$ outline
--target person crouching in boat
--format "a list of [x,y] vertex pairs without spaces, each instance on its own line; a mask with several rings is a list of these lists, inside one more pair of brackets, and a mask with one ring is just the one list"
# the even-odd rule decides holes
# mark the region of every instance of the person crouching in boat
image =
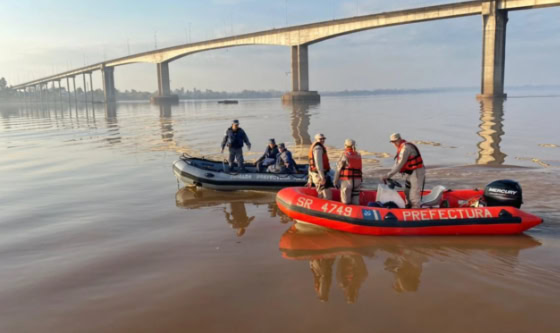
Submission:
[[264,172],[268,166],[270,166],[274,164],[276,160],[276,156],[278,155],[279,151],[274,138],[271,138],[266,148],[264,153],[255,163],[256,167],[259,172]]
[[422,158],[418,148],[413,144],[402,139],[399,133],[393,133],[390,137],[390,142],[396,147],[397,152],[394,158],[395,162],[393,167],[385,176],[381,177],[384,182],[397,173],[405,174],[405,191],[407,202],[407,208],[420,208],[421,200],[421,192],[423,188],[425,180],[425,170]]
[[268,167],[266,172],[277,173],[295,173],[297,172],[294,159],[293,161],[291,152],[286,148],[284,143],[280,143],[278,146],[279,152],[276,157],[275,164]]
[[330,189],[333,185],[329,175],[330,167],[326,148],[324,145],[326,138],[323,134],[319,133],[315,135],[315,141],[311,146],[308,154],[309,162],[309,174],[307,186],[310,187],[313,183],[317,189],[318,197],[324,199],[331,200],[332,194]]
[[337,163],[337,169],[335,174],[333,183],[340,188],[340,194],[341,202],[345,204],[352,204],[359,205],[360,193],[359,191],[362,183],[362,162],[361,155],[356,150],[355,145],[355,141],[351,139],[346,139],[344,144],[345,148]]
[[221,145],[221,152],[223,153],[226,144],[229,149],[229,153],[228,162],[230,171],[233,170],[233,165],[235,159],[240,169],[240,172],[245,172],[243,155],[242,146],[246,143],[249,151],[251,148],[251,144],[248,137],[243,129],[239,127],[239,121],[234,119],[231,126],[227,129]]

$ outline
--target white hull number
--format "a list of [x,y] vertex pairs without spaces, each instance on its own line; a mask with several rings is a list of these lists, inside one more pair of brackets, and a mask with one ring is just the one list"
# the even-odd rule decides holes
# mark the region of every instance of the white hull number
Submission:
[[[322,211],[328,213],[335,214],[348,217],[352,215],[352,207],[337,204],[328,202],[324,204],[321,208]],[[313,203],[313,199],[303,197],[299,197],[296,202],[296,205],[308,209],[312,209],[311,206]]]

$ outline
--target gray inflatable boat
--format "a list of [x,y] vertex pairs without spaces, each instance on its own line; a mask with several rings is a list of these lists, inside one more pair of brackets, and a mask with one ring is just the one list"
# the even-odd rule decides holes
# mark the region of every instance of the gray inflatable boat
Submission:
[[298,174],[282,174],[262,172],[258,172],[256,168],[253,164],[245,164],[246,172],[242,173],[234,172],[228,172],[228,163],[193,157],[186,155],[182,155],[178,160],[173,163],[173,171],[176,177],[185,184],[191,184],[201,187],[213,189],[230,191],[235,190],[277,190],[286,187],[303,186],[307,183],[308,175],[308,165],[297,165]]

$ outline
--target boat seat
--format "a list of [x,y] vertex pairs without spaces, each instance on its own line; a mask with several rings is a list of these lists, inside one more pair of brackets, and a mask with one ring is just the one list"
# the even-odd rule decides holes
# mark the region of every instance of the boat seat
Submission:
[[421,203],[421,207],[426,207],[437,206],[440,204],[443,194],[446,190],[445,186],[440,185],[436,185],[438,186],[433,187],[431,191],[428,195],[422,197]]

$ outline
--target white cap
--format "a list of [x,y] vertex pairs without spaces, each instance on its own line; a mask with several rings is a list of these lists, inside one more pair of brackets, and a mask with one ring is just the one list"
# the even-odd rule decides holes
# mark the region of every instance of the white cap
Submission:
[[319,133],[317,133],[314,137],[316,141],[320,141],[319,140],[324,138],[325,139],[327,138],[323,135],[325,134]]
[[347,147],[351,147],[355,146],[355,141],[352,139],[346,139],[344,143],[345,146]]
[[396,141],[401,140],[401,137],[399,133],[394,133],[390,135],[390,141],[392,142]]

